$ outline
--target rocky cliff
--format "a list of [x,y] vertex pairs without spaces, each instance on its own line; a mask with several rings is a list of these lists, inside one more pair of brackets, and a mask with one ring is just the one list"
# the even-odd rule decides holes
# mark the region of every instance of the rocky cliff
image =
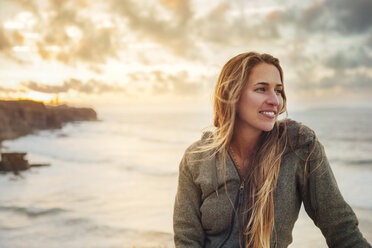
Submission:
[[63,105],[55,107],[46,106],[42,103],[28,100],[10,101],[0,101],[0,141],[7,139],[13,139],[33,132],[38,130],[47,129],[54,129],[61,128],[63,123],[75,121],[92,121],[97,120],[97,114],[92,108],[76,108]]

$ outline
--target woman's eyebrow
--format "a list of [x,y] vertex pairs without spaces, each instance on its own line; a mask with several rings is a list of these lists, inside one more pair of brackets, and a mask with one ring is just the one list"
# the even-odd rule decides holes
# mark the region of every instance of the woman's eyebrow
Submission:
[[[253,85],[259,85],[259,84],[263,85],[268,86],[271,84],[267,82],[258,82]],[[276,84],[276,86],[282,86],[282,83],[278,83],[280,84]]]

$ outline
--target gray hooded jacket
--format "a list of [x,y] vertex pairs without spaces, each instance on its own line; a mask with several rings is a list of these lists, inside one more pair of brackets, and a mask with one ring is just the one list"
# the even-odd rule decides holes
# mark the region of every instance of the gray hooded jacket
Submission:
[[[304,161],[309,151],[313,146],[316,139],[312,130],[297,122],[288,119],[287,124],[288,138],[292,147],[287,146],[282,158],[279,175],[274,194],[274,229],[271,234],[270,247],[282,248],[287,247],[292,241],[292,230],[297,219],[302,202],[307,213],[321,230],[329,247],[371,247],[363,237],[358,228],[358,221],[350,206],[345,202],[339,190],[321,144],[316,141],[316,148],[312,160],[307,167],[312,172],[309,178],[304,181]],[[179,167],[179,183],[174,208],[173,224],[175,244],[177,248],[192,247],[218,248],[223,247],[239,247],[239,214],[235,214],[234,208],[238,209],[242,202],[244,186],[235,165],[230,156],[227,157],[225,173],[221,163],[215,155],[211,159],[208,152],[193,152],[199,146],[205,142],[208,134],[192,145],[186,150]],[[315,158],[323,157],[321,164],[317,168]]]

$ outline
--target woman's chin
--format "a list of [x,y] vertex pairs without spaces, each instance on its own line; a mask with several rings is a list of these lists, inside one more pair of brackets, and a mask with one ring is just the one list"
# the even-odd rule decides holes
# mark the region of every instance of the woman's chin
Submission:
[[262,126],[261,129],[263,131],[268,132],[272,130],[274,126],[274,122],[273,124],[267,124]]

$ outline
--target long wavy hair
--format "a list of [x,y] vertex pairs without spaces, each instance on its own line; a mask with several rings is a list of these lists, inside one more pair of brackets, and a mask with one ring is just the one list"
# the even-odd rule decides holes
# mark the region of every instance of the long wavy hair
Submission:
[[[253,159],[251,162],[249,172],[245,181],[245,200],[243,212],[244,218],[239,238],[245,240],[245,247],[270,247],[270,238],[274,225],[274,191],[279,173],[281,158],[286,146],[286,126],[284,121],[276,121],[272,130],[261,134],[257,150]],[[220,74],[215,88],[214,97],[214,133],[212,142],[207,146],[221,157],[221,161],[226,161],[228,151],[234,131],[234,126],[236,119],[236,105],[240,98],[243,88],[247,82],[253,68],[258,64],[265,63],[273,65],[278,69],[282,83],[283,83],[283,72],[278,59],[268,54],[261,54],[254,52],[250,52],[237,55],[228,61],[224,66]],[[286,97],[283,85],[283,90],[281,94],[283,99],[283,106],[279,114],[286,112]]]

